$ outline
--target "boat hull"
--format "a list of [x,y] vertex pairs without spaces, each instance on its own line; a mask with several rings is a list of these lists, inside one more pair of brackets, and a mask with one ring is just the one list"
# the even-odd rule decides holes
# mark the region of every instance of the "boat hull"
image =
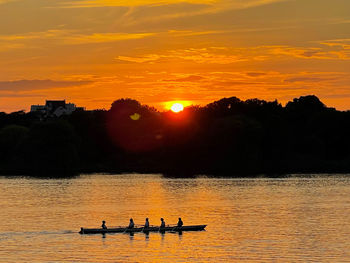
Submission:
[[190,226],[186,226],[178,227],[169,226],[162,228],[158,227],[140,228],[132,228],[130,229],[125,227],[113,228],[104,229],[100,228],[81,228],[80,232],[78,233],[83,234],[95,234],[116,233],[126,233],[145,232],[143,233],[152,232],[172,232],[193,231],[202,231],[205,229],[206,225],[194,225]]

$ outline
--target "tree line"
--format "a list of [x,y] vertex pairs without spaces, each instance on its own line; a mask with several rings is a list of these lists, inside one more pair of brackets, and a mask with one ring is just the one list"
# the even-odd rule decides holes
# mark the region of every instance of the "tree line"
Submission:
[[221,99],[205,106],[189,106],[182,113],[162,112],[132,99],[120,99],[113,102],[109,110],[76,111],[72,114],[56,118],[41,119],[38,113],[20,111],[7,114],[0,111],[0,173],[5,175],[20,174],[39,176],[64,176],[85,173],[127,173],[131,172],[150,173],[160,173],[171,176],[217,175],[234,177],[263,175],[278,176],[289,173],[350,173],[350,111],[341,111],[325,106],[316,96],[310,95],[294,99],[283,106],[276,101],[266,101],[257,99],[241,100],[235,97]]

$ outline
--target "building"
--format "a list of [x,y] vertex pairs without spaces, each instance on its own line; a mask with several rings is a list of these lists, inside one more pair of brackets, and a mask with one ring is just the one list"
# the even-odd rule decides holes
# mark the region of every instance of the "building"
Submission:
[[76,105],[72,103],[68,103],[67,104],[65,100],[46,100],[46,104],[44,105],[32,105],[31,108],[31,112],[41,113],[44,117],[59,117],[63,115],[69,115],[73,113],[74,111],[79,110],[84,110],[84,108],[78,107],[76,107]]
[[29,111],[34,112],[40,112],[45,113],[46,111],[46,110],[45,106],[41,105],[31,105],[31,110]]

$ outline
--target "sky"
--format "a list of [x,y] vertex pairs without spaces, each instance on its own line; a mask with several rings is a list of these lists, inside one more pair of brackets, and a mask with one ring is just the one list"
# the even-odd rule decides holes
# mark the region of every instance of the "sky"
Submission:
[[300,96],[312,94],[317,96],[328,106],[350,111],[350,0],[158,0],[0,0],[0,111],[11,112],[19,110],[29,110],[32,104],[45,104],[45,100],[62,99],[90,109],[109,109],[112,102],[120,98],[132,98],[162,110],[174,101],[180,101],[186,105],[204,105],[220,98],[235,96],[242,99],[257,98],[267,100],[277,100],[283,103]]

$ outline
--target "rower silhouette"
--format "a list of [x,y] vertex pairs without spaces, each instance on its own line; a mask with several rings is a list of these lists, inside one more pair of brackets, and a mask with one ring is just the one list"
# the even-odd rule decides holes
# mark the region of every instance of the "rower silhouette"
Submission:
[[103,221],[102,222],[101,228],[103,229],[107,229],[107,227],[105,223],[107,222]]
[[149,228],[149,220],[147,217],[145,223],[144,228]]
[[130,222],[128,227],[129,229],[134,228],[134,222],[132,218],[130,218]]
[[177,225],[177,227],[182,227],[183,226],[183,222],[181,218],[179,218]]
[[161,220],[161,223],[160,228],[165,228],[165,222],[163,218],[159,219]]

